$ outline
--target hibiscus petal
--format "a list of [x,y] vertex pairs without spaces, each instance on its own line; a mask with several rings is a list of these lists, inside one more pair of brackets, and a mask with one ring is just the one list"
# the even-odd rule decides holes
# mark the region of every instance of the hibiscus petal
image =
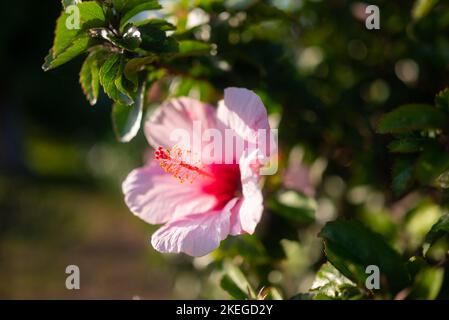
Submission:
[[210,210],[217,205],[217,198],[212,194],[208,194],[204,192],[201,177],[191,183],[187,182],[182,184],[175,178],[171,175],[166,173],[156,162],[152,162],[144,167],[133,170],[124,181],[122,185],[122,189],[125,196],[125,202],[133,213],[145,221],[152,224],[157,224],[164,223],[174,218],[185,216],[193,212],[205,212]]
[[263,197],[259,183],[259,177],[258,168],[254,164],[256,159],[260,157],[257,149],[248,156],[243,155],[240,161],[240,167],[242,188],[243,200],[240,205],[239,214],[240,223],[243,230],[251,234],[254,233],[255,229],[261,218],[263,210]]
[[174,138],[180,138],[176,136],[182,129],[188,135],[189,145],[181,146],[189,149],[192,144],[193,136],[196,132],[194,132],[194,121],[199,121],[201,124],[200,136],[195,138],[201,139],[201,135],[203,131],[209,128],[214,128],[216,123],[216,110],[209,105],[188,97],[173,98],[161,105],[150,117],[145,123],[144,131],[148,141],[154,148],[161,146],[165,148],[169,148],[176,144],[179,145],[183,143],[176,143],[176,139],[172,140]]
[[212,211],[205,213],[189,215],[166,224],[154,233],[151,239],[151,243],[157,251],[165,253],[178,253],[182,252],[192,256],[202,256],[208,254],[219,246],[220,242],[226,238],[230,231],[230,222],[231,210],[238,199],[236,198],[228,202],[228,203],[222,211]]
[[232,208],[230,222],[231,222],[230,229],[230,234],[236,236],[236,235],[240,235],[246,233],[245,230],[243,230],[240,219],[240,209],[244,200],[242,199],[244,198],[238,198],[238,200],[234,207]]
[[218,119],[229,128],[234,130],[239,136],[248,141],[254,143],[257,141],[257,130],[262,129],[269,131],[269,124],[266,110],[259,96],[250,90],[242,88],[226,88],[224,96],[224,102],[220,102],[217,112]]

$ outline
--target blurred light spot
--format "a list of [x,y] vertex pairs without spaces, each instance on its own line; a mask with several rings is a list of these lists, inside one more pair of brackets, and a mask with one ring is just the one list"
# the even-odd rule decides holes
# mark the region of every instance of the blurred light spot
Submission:
[[213,43],[212,45],[211,43],[211,49],[210,53],[212,56],[216,56],[218,52],[218,48],[217,44]]
[[218,68],[224,71],[229,71],[231,69],[231,65],[226,61],[224,60],[220,60],[217,64]]
[[283,279],[283,276],[281,272],[277,270],[274,270],[270,272],[268,276],[268,279],[271,283],[276,284],[280,283]]
[[323,60],[324,56],[322,50],[318,47],[308,47],[303,50],[300,55],[298,61],[298,67],[304,71],[313,71]]
[[402,59],[404,60],[399,60],[395,65],[395,72],[398,78],[405,83],[410,85],[411,84],[415,83],[418,79],[419,75],[419,67],[417,63],[413,60],[409,59]]
[[246,12],[242,11],[240,13],[239,11],[236,15],[236,17],[240,22],[240,23],[244,22],[246,20],[247,16]]
[[326,222],[334,219],[336,215],[336,209],[334,204],[330,199],[326,198],[320,198],[318,201],[318,205],[316,213],[316,218],[319,222],[324,223]]
[[210,25],[203,25],[199,28],[200,29],[196,31],[195,35],[200,39],[204,41],[208,41],[210,38],[211,33],[211,29]]
[[223,21],[227,21],[230,17],[230,13],[226,11],[222,12],[218,15],[218,17],[219,19]]
[[236,17],[235,16],[231,18],[228,21],[229,25],[232,27],[238,27],[240,23],[240,20]]
[[353,40],[349,42],[348,47],[348,53],[353,59],[358,60],[362,60],[366,58],[368,50],[367,49],[366,45],[360,40]]
[[310,176],[312,184],[316,186],[320,184],[323,174],[324,171],[327,167],[328,161],[324,158],[319,158],[315,160],[310,169]]
[[342,178],[338,176],[331,176],[326,179],[324,183],[324,189],[327,194],[333,198],[337,198],[341,197],[343,193],[345,188],[345,184]]
[[366,206],[369,210],[376,211],[383,209],[385,199],[384,195],[380,192],[376,191],[371,191],[368,195],[367,199],[366,200]]
[[272,112],[268,117],[269,124],[271,129],[277,129],[279,125],[281,118],[281,114],[277,112]]
[[209,14],[208,14],[203,10],[199,8],[195,8],[189,12],[187,19],[186,28],[189,29],[205,24],[209,22]]
[[384,80],[380,79],[373,81],[366,91],[362,92],[362,97],[365,101],[369,102],[378,103],[382,103],[386,101],[390,95],[390,90],[389,86]]
[[351,9],[352,15],[358,20],[362,22],[365,22],[366,16],[366,11],[367,3],[357,2],[353,4],[352,3]]
[[199,279],[189,274],[180,274],[176,279],[174,290],[177,296],[178,296],[182,299],[196,299],[201,291],[201,283]]
[[240,37],[239,33],[235,32],[230,32],[229,35],[228,39],[230,44],[235,44],[239,43],[240,39]]
[[347,198],[350,203],[355,204],[361,204],[365,202],[368,196],[369,192],[369,187],[365,186],[356,186],[351,189],[348,193]]

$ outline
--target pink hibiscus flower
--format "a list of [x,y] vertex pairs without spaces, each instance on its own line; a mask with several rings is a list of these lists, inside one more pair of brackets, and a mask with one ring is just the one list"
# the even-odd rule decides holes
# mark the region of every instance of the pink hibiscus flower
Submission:
[[[126,203],[133,213],[150,224],[166,224],[153,234],[151,242],[156,250],[166,253],[184,253],[194,256],[202,256],[214,250],[229,235],[237,235],[245,233],[253,233],[261,217],[263,209],[263,198],[259,183],[262,166],[277,149],[268,122],[266,109],[258,96],[250,90],[238,88],[228,88],[217,109],[188,97],[177,98],[167,101],[156,110],[145,124],[145,134],[150,145],[156,149],[155,158],[149,161],[146,166],[133,170],[123,183],[122,187]],[[233,135],[232,141],[236,144],[230,146],[223,139],[230,131]],[[238,148],[236,140],[242,143],[243,148]],[[177,143],[172,140],[174,136],[178,137]]]

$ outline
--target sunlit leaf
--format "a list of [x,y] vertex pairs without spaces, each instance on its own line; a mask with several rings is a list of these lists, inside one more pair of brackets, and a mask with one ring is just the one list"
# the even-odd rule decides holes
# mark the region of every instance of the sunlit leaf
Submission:
[[86,50],[94,43],[89,41],[89,37],[86,31],[90,28],[101,27],[106,25],[106,18],[100,5],[93,1],[79,2],[77,6],[79,10],[79,29],[71,27],[68,23],[69,19],[73,19],[70,14],[63,11],[56,24],[54,43],[48,55],[42,68],[46,71],[61,65],[72,59]]
[[83,91],[91,105],[95,105],[98,97],[100,84],[99,78],[99,74],[100,68],[104,60],[105,52],[101,50],[97,50],[90,53],[83,63],[80,73],[80,83]]

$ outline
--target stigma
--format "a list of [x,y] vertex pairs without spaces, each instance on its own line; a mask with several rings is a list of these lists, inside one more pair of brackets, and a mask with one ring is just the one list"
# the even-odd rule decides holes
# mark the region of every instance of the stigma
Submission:
[[190,151],[184,151],[178,147],[168,148],[158,147],[155,152],[155,158],[159,163],[162,169],[167,173],[172,174],[181,184],[187,181],[191,183],[198,177],[212,177],[209,173],[203,170],[200,161],[192,161],[192,156]]

